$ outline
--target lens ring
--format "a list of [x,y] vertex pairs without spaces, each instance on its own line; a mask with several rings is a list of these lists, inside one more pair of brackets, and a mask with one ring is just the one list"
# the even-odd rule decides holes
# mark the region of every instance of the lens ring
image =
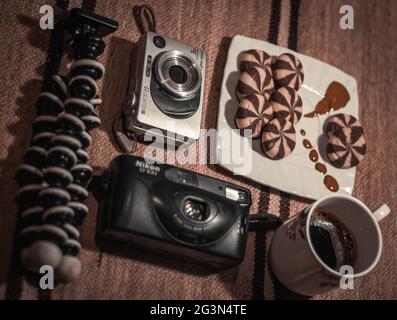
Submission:
[[185,216],[191,220],[192,220],[196,222],[204,222],[208,219],[209,215],[209,211],[207,205],[203,202],[192,198],[188,198],[184,201],[182,209],[182,211]]
[[[182,52],[177,50],[172,50],[160,54],[156,60],[155,71],[156,79],[160,86],[166,90],[167,92],[176,97],[182,99],[188,99],[195,95],[200,88],[202,79],[201,72],[196,62],[194,61],[188,56]],[[182,69],[186,75],[184,83],[175,82],[170,75],[170,69],[175,66]]]
[[184,68],[178,65],[173,65],[175,66],[171,66],[169,70],[169,74],[172,80],[177,83],[180,84],[182,84],[186,82],[187,78],[187,74]]

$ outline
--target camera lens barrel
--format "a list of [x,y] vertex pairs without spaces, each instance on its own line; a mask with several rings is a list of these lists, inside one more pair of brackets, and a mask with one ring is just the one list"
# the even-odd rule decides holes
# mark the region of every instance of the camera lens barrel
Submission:
[[200,90],[202,79],[201,71],[197,63],[190,57],[184,53],[178,50],[174,50],[161,53],[156,60],[155,69],[155,73],[156,79],[159,85],[170,94],[177,98],[182,100],[189,99],[196,95]]

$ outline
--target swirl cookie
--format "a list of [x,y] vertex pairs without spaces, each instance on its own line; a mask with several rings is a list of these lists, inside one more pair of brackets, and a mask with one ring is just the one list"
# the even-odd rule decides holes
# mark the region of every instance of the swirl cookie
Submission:
[[279,118],[283,118],[288,121],[289,121],[294,125],[299,121],[302,116],[302,101],[300,97],[296,91],[292,88],[288,87],[282,87],[273,93],[271,100],[271,105],[274,112],[275,116]]
[[330,136],[327,147],[327,154],[330,161],[332,165],[336,167],[345,169],[353,167],[359,164],[363,159],[366,153],[366,144],[363,133],[353,128],[344,128],[339,130]]
[[345,128],[350,128],[359,131],[362,135],[363,133],[363,129],[360,122],[353,116],[348,114],[342,114],[342,113],[333,116],[329,118],[325,127],[325,132],[328,137],[329,138],[338,131]]
[[276,84],[280,87],[290,87],[298,91],[302,84],[304,79],[304,75],[302,63],[293,55],[288,53],[284,53],[277,58],[274,65],[273,73]]
[[265,96],[255,94],[246,96],[242,101],[241,99],[240,105],[237,111],[235,120],[237,128],[242,129],[251,129],[252,133],[251,137],[255,138],[259,137],[262,129],[264,125],[272,119],[273,110],[272,109],[269,100],[265,99]]
[[281,159],[287,156],[294,150],[296,143],[296,134],[295,129],[292,124],[284,119],[280,118],[275,118],[265,125],[262,131],[262,149],[265,155],[271,159],[276,160]]
[[239,67],[240,71],[245,71],[253,67],[271,68],[271,63],[272,61],[270,56],[264,51],[255,49],[251,49],[241,54],[240,58],[239,59]]
[[270,97],[274,90],[274,84],[273,80],[272,75],[269,68],[253,67],[241,73],[239,81],[237,85],[237,96],[240,101],[247,96],[252,94],[256,94],[263,95],[266,99]]

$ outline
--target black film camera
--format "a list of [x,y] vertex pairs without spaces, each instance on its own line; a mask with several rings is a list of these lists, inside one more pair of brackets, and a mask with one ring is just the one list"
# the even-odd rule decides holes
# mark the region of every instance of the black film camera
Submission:
[[185,259],[219,269],[233,266],[241,262],[244,257],[248,227],[248,217],[251,199],[250,191],[240,187],[206,176],[164,164],[150,164],[140,157],[121,155],[113,160],[109,168],[96,182],[96,195],[100,205],[97,230],[97,240],[101,243],[115,243],[141,247],[155,252]]

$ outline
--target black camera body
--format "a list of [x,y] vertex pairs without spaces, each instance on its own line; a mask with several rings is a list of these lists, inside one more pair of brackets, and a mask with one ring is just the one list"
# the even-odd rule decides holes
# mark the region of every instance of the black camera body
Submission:
[[185,259],[219,269],[228,268],[240,263],[244,258],[248,228],[248,217],[251,200],[250,192],[243,188],[209,177],[165,164],[150,164],[140,157],[121,155],[112,160],[109,168],[96,183],[96,194],[99,201],[99,211],[97,231],[97,240],[101,243],[112,243],[143,248],[158,253]]

